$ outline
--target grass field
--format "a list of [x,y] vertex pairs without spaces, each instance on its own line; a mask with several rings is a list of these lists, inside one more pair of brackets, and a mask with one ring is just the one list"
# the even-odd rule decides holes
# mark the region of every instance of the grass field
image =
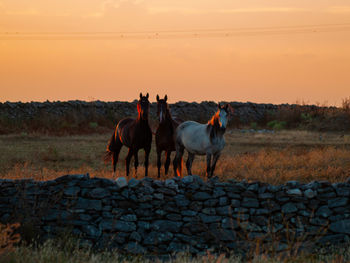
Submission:
[[[228,130],[225,135],[226,145],[218,162],[215,174],[223,180],[230,179],[254,181],[260,181],[277,184],[292,180],[297,180],[304,182],[315,180],[328,180],[334,182],[345,181],[350,175],[350,134],[309,132],[305,131],[278,131],[274,133],[244,132],[237,130]],[[111,178],[112,174],[111,164],[104,164],[103,158],[107,143],[112,132],[103,134],[67,136],[59,137],[36,134],[16,134],[0,136],[0,177],[17,179],[24,178],[32,178],[38,180],[49,180],[70,173],[90,173],[91,176]],[[196,156],[193,166],[193,173],[205,177],[205,158],[201,156]],[[150,177],[156,178],[157,174],[155,144],[154,139],[150,159]],[[125,158],[127,149],[123,147],[117,167],[117,176],[125,176]],[[137,174],[138,178],[142,178],[144,174],[143,163],[144,153],[140,150],[139,155],[140,166]],[[130,166],[132,176],[134,176],[133,159]],[[168,177],[173,177],[172,165]],[[182,174],[188,174],[185,169]]]

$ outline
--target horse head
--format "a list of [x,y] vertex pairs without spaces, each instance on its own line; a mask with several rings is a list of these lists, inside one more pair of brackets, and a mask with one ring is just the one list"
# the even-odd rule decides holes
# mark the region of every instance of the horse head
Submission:
[[148,92],[146,96],[141,95],[143,94],[141,92],[140,94],[140,98],[137,104],[137,108],[139,115],[143,120],[147,120],[148,118],[149,106],[149,102],[148,97],[149,99],[149,95]]
[[229,111],[229,104],[224,104],[226,105],[222,106],[219,104],[218,105],[218,120],[220,128],[220,129],[225,130],[227,125],[228,120],[230,112]]
[[166,115],[168,108],[167,99],[167,95],[165,95],[164,99],[159,99],[159,95],[158,94],[156,98],[157,100],[157,115],[160,123],[161,123],[166,119]]

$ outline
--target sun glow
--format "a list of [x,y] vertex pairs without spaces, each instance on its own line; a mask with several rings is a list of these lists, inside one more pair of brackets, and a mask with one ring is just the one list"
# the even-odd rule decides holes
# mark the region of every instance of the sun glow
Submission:
[[346,0],[324,1],[257,1],[223,1],[115,0],[67,1],[49,1],[0,0],[0,101],[32,101],[81,99],[120,100],[135,100],[140,92],[150,92],[150,101],[155,101],[155,94],[168,95],[170,103],[181,100],[192,101],[212,100],[265,102],[272,103],[294,103],[298,98],[313,103],[317,102],[340,105],[342,98],[349,97],[350,78],[348,72],[350,65],[350,31],[349,6]]

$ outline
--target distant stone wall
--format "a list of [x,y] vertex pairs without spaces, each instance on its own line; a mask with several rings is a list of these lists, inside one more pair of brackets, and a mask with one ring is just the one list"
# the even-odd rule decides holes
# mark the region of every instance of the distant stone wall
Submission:
[[[29,119],[37,117],[44,113],[47,114],[60,117],[73,111],[78,112],[83,116],[89,115],[93,120],[93,115],[98,116],[109,116],[117,120],[125,117],[137,115],[136,101],[132,102],[108,102],[96,101],[92,102],[78,101],[71,101],[61,102],[32,102],[28,103],[14,102],[10,102],[0,103],[0,115],[12,119]],[[170,107],[172,114],[185,120],[189,119],[199,121],[207,121],[217,109],[217,104],[214,102],[203,102],[199,103],[193,102],[178,102],[170,105]],[[267,111],[276,111],[279,105],[267,104],[246,103],[234,102],[230,102],[231,106],[235,109],[235,116],[243,123],[248,123],[252,121],[258,121],[263,118]],[[151,118],[156,119],[156,103],[151,103],[150,112]]]
[[340,242],[349,241],[350,229],[350,182],[333,184],[325,181],[303,184],[293,181],[277,186],[257,182],[253,183],[231,181],[223,182],[213,179],[206,182],[196,176],[187,176],[182,179],[176,178],[161,181],[148,178],[140,180],[132,179],[128,182],[123,178],[119,178],[115,181],[101,178],[91,178],[87,175],[67,175],[51,181],[38,182],[31,180],[0,180],[0,223],[19,222],[24,226],[29,225],[39,233],[42,240],[68,232],[79,237],[88,244],[98,249],[117,249],[130,253],[166,254],[183,251],[194,253],[204,253],[209,249],[215,252],[232,250],[255,251],[257,244],[261,250],[281,252],[288,249],[291,243],[298,243],[298,249],[308,249],[316,244],[334,244]]

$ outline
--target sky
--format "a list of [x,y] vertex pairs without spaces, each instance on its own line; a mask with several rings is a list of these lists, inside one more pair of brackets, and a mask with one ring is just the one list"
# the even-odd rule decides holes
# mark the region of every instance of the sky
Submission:
[[[301,102],[313,104],[341,105],[342,99],[350,97],[350,1],[343,0],[176,0],[0,0],[0,101],[39,101],[76,100],[132,101],[138,98],[140,92],[149,93],[151,101],[155,101],[156,95],[163,96],[167,94],[170,102],[183,101],[247,101],[265,103],[290,103]],[[123,32],[114,35],[110,37],[110,32]],[[225,30],[216,35],[215,30]]]

